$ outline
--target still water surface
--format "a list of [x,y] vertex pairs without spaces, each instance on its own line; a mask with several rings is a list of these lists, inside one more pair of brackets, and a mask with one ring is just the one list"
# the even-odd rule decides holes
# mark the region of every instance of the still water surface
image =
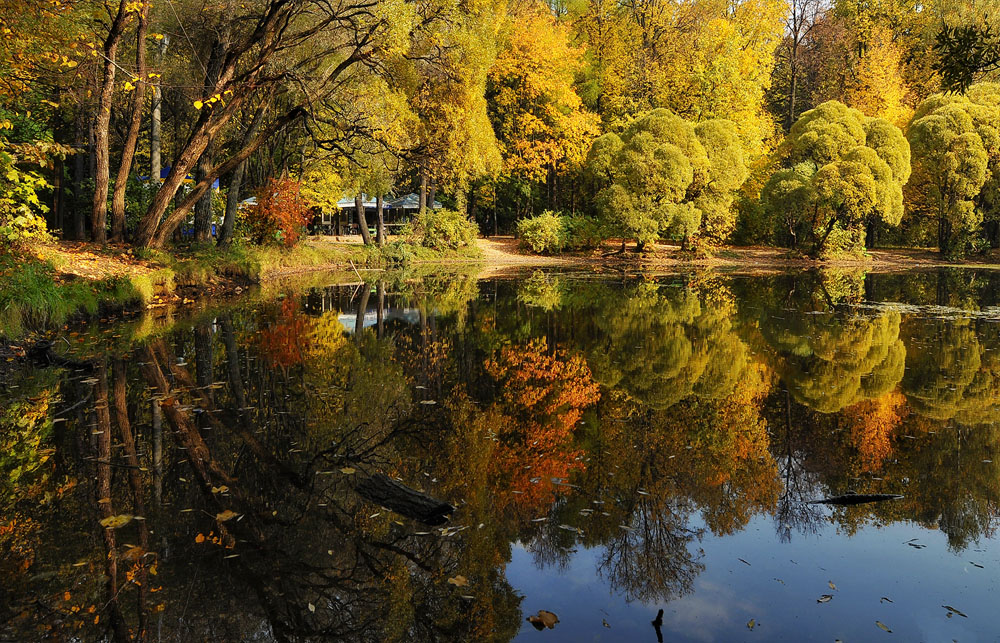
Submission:
[[[0,640],[307,641],[445,640],[608,641],[858,640],[993,641],[1000,638],[997,584],[1000,554],[995,532],[1000,511],[1000,316],[997,275],[969,270],[890,275],[802,274],[755,277],[688,275],[642,278],[552,273],[488,280],[454,277],[326,287],[250,299],[167,324],[142,320],[63,329],[54,335],[56,352],[80,363],[16,370],[0,394]],[[388,509],[358,490],[379,473],[396,480],[400,497],[448,502],[456,508],[444,525],[425,525],[416,509]],[[901,495],[898,499],[842,506],[811,502],[848,493]],[[552,629],[527,621],[541,609],[559,618]]]

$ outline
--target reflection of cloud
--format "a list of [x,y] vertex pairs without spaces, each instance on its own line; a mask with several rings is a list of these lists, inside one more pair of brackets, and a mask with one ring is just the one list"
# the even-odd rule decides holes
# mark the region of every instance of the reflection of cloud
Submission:
[[664,629],[683,632],[686,638],[693,640],[708,641],[717,640],[716,632],[720,630],[728,630],[736,624],[736,614],[746,615],[762,611],[760,607],[743,597],[737,597],[730,587],[699,579],[692,595],[673,601],[664,612]]

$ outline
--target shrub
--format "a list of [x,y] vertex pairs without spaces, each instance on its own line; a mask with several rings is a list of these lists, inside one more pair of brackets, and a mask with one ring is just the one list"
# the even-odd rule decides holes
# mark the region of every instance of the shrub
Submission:
[[43,215],[46,209],[39,199],[37,192],[48,187],[46,181],[37,173],[20,169],[19,165],[24,162],[43,163],[44,153],[29,146],[9,144],[4,137],[0,137],[0,247],[20,247],[32,241],[48,238],[46,223]]
[[240,230],[245,238],[252,243],[261,245],[281,243],[290,248],[297,242],[304,228],[312,220],[312,213],[300,192],[300,183],[287,178],[271,179],[255,193],[257,202],[241,209],[239,218]]
[[432,248],[437,250],[456,249],[473,244],[478,234],[478,228],[476,224],[457,211],[445,209],[436,210],[426,209],[423,215],[416,216],[411,225],[410,232],[415,242],[425,247]]
[[518,221],[517,230],[522,247],[529,247],[534,253],[546,253],[551,254],[561,252],[565,246],[568,234],[565,218],[551,211],[546,211],[539,215]]
[[587,249],[596,247],[607,238],[604,228],[596,218],[577,215],[561,215],[552,211],[546,211],[541,214],[518,222],[517,227],[522,246],[529,248],[534,252],[551,254],[558,253],[566,249],[571,250]]

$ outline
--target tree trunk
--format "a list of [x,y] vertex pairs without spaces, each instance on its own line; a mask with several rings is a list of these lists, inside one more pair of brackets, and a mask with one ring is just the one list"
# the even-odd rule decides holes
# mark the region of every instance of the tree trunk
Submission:
[[126,188],[138,141],[144,105],[144,95],[146,84],[146,36],[150,3],[143,2],[140,9],[136,34],[136,63],[137,77],[130,107],[131,115],[129,127],[123,147],[121,159],[113,190],[111,221],[111,242],[123,242],[126,234]]
[[162,85],[160,76],[162,68],[162,60],[169,42],[169,38],[165,36],[159,42],[154,51],[154,63],[157,75],[155,79],[151,109],[150,146],[150,160],[151,164],[150,179],[150,186],[158,186],[162,167],[161,158],[161,146],[162,136],[161,129]]
[[107,215],[107,200],[109,181],[109,134],[112,102],[116,72],[116,57],[124,29],[127,16],[125,0],[121,0],[103,45],[104,57],[97,116],[95,126],[95,157],[96,163],[95,186],[91,224],[93,241],[100,244],[107,243],[106,223]]
[[[204,98],[206,102],[211,98],[219,80],[229,43],[226,31],[213,43],[205,78],[204,88]],[[215,181],[210,181],[210,185],[195,206],[194,221],[194,241],[203,242],[210,240],[212,229],[212,201],[213,191],[211,184]],[[214,134],[210,139],[199,159],[196,168],[196,183],[204,182],[214,163]]]
[[377,221],[376,234],[376,242],[379,247],[383,247],[385,240],[385,230],[383,206],[383,195],[380,194],[376,200]]
[[419,200],[419,208],[418,212],[420,216],[424,215],[427,205],[427,192],[428,184],[426,172],[422,172],[420,177]]
[[359,227],[363,242],[366,245],[371,245],[371,237],[368,228],[362,196],[360,193],[355,196],[355,209],[358,220]]
[[434,211],[434,205],[435,203],[437,186],[436,181],[432,179],[428,192],[426,207]]
[[82,201],[82,186],[85,178],[86,160],[83,126],[78,120],[77,127],[77,151],[74,161],[73,209],[74,227],[73,238],[78,241],[86,240],[86,213]]
[[[246,160],[236,166],[231,176],[227,194],[226,208],[222,228],[217,237],[220,247],[228,247],[232,241],[235,222],[238,213],[240,201],[240,195],[246,167]],[[257,133],[268,103],[268,99],[264,98],[256,110],[250,126],[241,144],[246,147]]]

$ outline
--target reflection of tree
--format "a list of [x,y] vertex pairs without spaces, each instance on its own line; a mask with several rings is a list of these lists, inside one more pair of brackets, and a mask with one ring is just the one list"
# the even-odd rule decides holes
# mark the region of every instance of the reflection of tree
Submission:
[[995,346],[986,345],[986,338],[991,337],[990,331],[978,332],[976,327],[966,319],[928,323],[919,327],[913,343],[919,343],[921,347],[911,352],[902,386],[915,412],[936,420],[955,419],[964,424],[976,424],[993,422],[1000,407],[1000,359]]
[[647,602],[669,601],[691,591],[694,580],[704,569],[700,553],[690,551],[700,534],[688,526],[689,515],[683,501],[648,499],[644,497],[633,509],[628,529],[621,529],[605,543],[598,567],[613,587],[625,594],[626,599]]
[[897,311],[886,311],[871,317],[851,314],[819,312],[815,314],[794,310],[784,310],[779,315],[772,312],[760,321],[760,331],[770,348],[768,359],[774,370],[787,385],[795,399],[823,413],[833,413],[862,400],[877,398],[891,391],[902,378],[905,364],[906,349],[899,338],[900,316]]
[[746,361],[746,347],[733,331],[731,323],[732,307],[724,292],[715,294],[711,303],[694,289],[670,290],[653,283],[643,283],[623,296],[608,294],[596,315],[597,337],[588,348],[588,359],[599,382],[609,388],[619,388],[651,408],[664,409],[692,394],[704,397],[718,397],[730,392]]
[[592,380],[586,362],[579,356],[570,356],[561,351],[550,354],[545,340],[516,347],[503,347],[485,366],[485,370],[497,383],[496,410],[509,419],[495,435],[498,445],[493,464],[504,480],[502,486],[519,492],[513,501],[523,509],[532,508],[536,510],[551,503],[555,483],[567,480],[571,472],[580,468],[572,444],[573,432],[582,416],[583,410],[599,399],[599,388]]

